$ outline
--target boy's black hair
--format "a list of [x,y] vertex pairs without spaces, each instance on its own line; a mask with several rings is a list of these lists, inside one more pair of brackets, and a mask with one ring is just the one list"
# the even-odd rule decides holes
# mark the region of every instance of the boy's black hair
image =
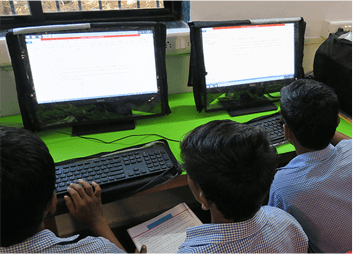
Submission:
[[39,231],[40,225],[43,219],[45,210],[47,205],[52,198],[55,187],[55,169],[54,162],[45,143],[39,137],[27,130],[0,126],[0,153],[1,157],[0,172],[1,177],[0,181],[1,187],[1,247],[7,247],[19,243],[32,236]]
[[181,144],[181,156],[184,168],[197,187],[201,189],[208,200],[214,202],[217,208],[223,215],[227,219],[237,221],[243,221],[254,216],[256,212],[260,209],[262,203],[268,192],[276,171],[277,162],[276,157],[276,150],[270,146],[266,133],[261,129],[229,120],[216,120],[197,127],[186,136]]
[[331,141],[335,133],[337,126],[337,122],[339,110],[339,102],[335,93],[331,88],[320,82],[313,80],[302,79],[295,81],[281,90],[281,110],[283,118],[294,134],[300,145],[306,148],[317,150],[324,149]]

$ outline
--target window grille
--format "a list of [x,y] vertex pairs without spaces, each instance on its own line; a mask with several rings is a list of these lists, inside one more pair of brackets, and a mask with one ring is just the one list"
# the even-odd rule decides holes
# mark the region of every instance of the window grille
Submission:
[[104,21],[130,21],[134,20],[157,21],[173,21],[180,20],[182,1],[148,0],[128,0],[124,1],[102,0],[68,0],[70,1],[58,0],[28,1],[20,0],[16,1],[12,0],[0,0],[0,25],[2,30],[19,26],[38,25],[79,22]]
[[[163,8],[164,6],[163,0],[153,0],[141,1],[137,0],[123,1],[119,1],[85,0],[77,0],[67,1],[59,0],[53,1],[51,0],[41,1],[42,9],[44,13],[57,12],[84,11],[94,11],[113,10],[136,9],[159,8]],[[1,8],[0,11],[0,16],[23,15],[29,15],[31,14],[29,5],[28,1],[24,1],[2,0],[0,3]]]

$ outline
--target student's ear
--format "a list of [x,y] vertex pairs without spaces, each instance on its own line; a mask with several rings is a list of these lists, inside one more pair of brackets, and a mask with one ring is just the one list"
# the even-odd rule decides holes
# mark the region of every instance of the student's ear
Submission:
[[284,132],[284,136],[286,141],[287,140],[291,143],[292,143],[294,136],[293,132],[292,131],[287,124],[283,124]]
[[202,205],[202,209],[205,210],[205,211],[210,209],[213,204],[213,202],[207,199],[202,191],[201,191],[199,195],[200,200]]
[[49,201],[45,210],[45,212],[47,212],[51,214],[54,214],[56,212],[57,202],[57,198],[56,193],[57,192],[53,191],[53,195],[51,200]]

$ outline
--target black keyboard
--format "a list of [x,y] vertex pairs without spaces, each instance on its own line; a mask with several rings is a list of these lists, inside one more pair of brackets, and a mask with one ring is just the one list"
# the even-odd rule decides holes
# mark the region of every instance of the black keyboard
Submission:
[[269,136],[270,140],[272,146],[278,146],[287,142],[284,137],[284,135],[283,124],[280,122],[281,118],[281,114],[275,113],[277,114],[267,116],[263,116],[252,120],[248,122],[246,122],[250,125],[258,127],[263,128],[265,129]]
[[72,160],[62,163],[56,163],[56,192],[58,195],[63,194],[67,194],[67,187],[72,183],[77,183],[78,179],[82,179],[88,181],[90,184],[93,180],[103,188],[112,185],[121,183],[123,181],[129,181],[135,178],[160,174],[178,166],[175,157],[171,152],[167,143],[168,142],[156,141],[140,146],[116,151],[97,156],[93,156],[73,162]]

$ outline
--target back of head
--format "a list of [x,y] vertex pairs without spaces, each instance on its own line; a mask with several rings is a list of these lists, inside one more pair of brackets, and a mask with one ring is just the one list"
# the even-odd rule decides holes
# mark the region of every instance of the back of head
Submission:
[[281,111],[285,122],[291,129],[300,145],[306,148],[317,150],[324,149],[331,141],[335,133],[337,126],[337,122],[339,110],[339,104],[337,96],[331,88],[317,81],[302,79],[294,82],[281,90]]
[[277,164],[276,159],[276,150],[270,147],[266,134],[263,130],[244,124],[240,124],[230,120],[216,120],[200,126],[193,130],[185,137],[181,144],[181,156],[184,162],[183,166],[186,171],[197,187],[201,189],[208,200],[212,201],[223,215],[225,219],[237,221],[242,221],[251,218],[260,208],[273,180]]
[[1,246],[4,247],[10,246],[23,241],[38,232],[41,223],[43,219],[45,208],[52,197],[55,186],[55,169],[54,162],[46,146],[42,140],[34,134],[27,130],[0,126],[0,145],[1,161],[0,168],[1,180]]

